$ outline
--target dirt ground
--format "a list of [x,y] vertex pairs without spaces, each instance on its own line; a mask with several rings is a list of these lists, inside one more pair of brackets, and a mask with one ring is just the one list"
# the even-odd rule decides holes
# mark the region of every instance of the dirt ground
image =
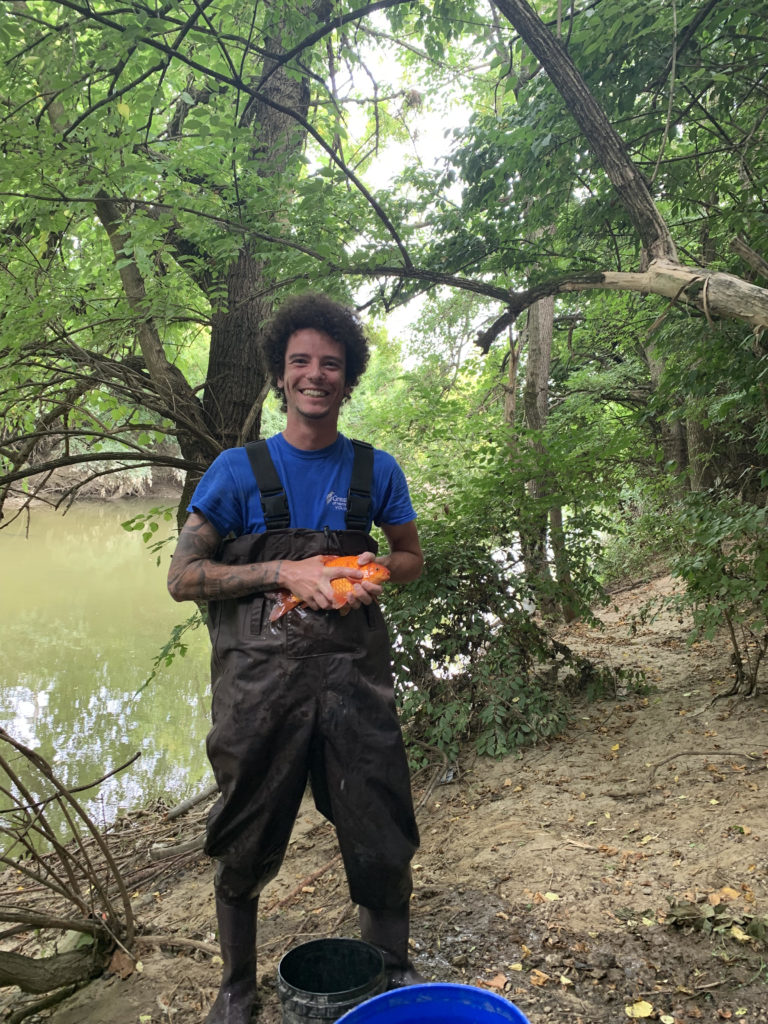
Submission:
[[[618,693],[575,707],[572,723],[562,737],[497,762],[468,757],[439,780],[433,769],[413,779],[423,843],[414,863],[412,951],[415,964],[430,979],[487,987],[511,1000],[533,1024],[616,1024],[624,1020],[768,1022],[767,851],[768,695],[711,702],[731,685],[727,643],[687,645],[688,623],[668,613],[647,624],[632,617],[648,597],[670,591],[671,580],[664,577],[615,593],[612,605],[601,611],[603,631],[577,623],[561,630],[557,638],[598,662],[645,671],[648,692]],[[142,935],[135,945],[140,964],[116,956],[113,969],[57,1006],[26,1019],[53,1024],[195,1024],[202,1021],[218,986],[211,864],[199,854],[154,863],[148,855],[152,844],[188,841],[201,834],[205,803],[170,823],[160,808],[122,822],[113,842],[132,849],[136,870],[129,882]],[[356,936],[356,914],[348,899],[332,831],[307,802],[297,823],[286,864],[262,897],[259,938],[260,1024],[280,1024],[281,1007],[276,985],[277,965],[284,952],[313,937]],[[13,1013],[33,997],[0,989],[0,1012]]]

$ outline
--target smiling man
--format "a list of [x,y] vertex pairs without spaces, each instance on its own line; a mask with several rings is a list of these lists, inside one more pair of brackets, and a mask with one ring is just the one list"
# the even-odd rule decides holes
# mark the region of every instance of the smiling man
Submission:
[[[410,863],[418,844],[408,768],[394,702],[389,637],[377,602],[382,586],[362,578],[362,570],[327,566],[328,555],[354,555],[361,566],[374,560],[386,566],[394,582],[408,582],[420,576],[423,558],[406,479],[392,455],[338,433],[339,411],[367,366],[368,343],[356,313],[325,296],[311,293],[287,301],[264,332],[262,344],[270,376],[287,418],[285,430],[263,442],[222,452],[195,489],[169,572],[168,587],[174,599],[208,601],[208,623],[212,644],[212,726],[206,745],[220,793],[207,822],[206,851],[218,861],[214,887],[224,970],[222,984],[206,1024],[248,1024],[256,993],[256,915],[259,892],[279,871],[308,779],[316,806],[335,825],[352,899],[358,904],[362,938],[382,949],[390,988],[422,981],[408,960]],[[268,619],[277,589],[288,590],[304,603],[272,625]],[[342,611],[337,610],[331,582],[340,575],[352,580],[353,590]],[[381,557],[369,532],[373,522],[382,528],[390,551]]]

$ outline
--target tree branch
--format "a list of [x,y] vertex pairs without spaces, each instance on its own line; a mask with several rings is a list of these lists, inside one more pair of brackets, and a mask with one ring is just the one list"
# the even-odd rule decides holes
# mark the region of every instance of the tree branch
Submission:
[[[72,465],[100,461],[130,462],[139,463],[132,468],[141,468],[160,465],[185,471],[199,471],[201,467],[184,459],[169,455],[161,454],[155,455],[145,452],[115,451],[117,452],[104,452],[84,453],[52,459],[38,465],[16,470],[3,475],[3,482],[12,482]],[[130,468],[124,465],[119,465],[107,472],[117,472]]]
[[[176,58],[179,62],[222,84],[231,86],[257,101],[294,120],[313,138],[345,176],[363,196],[393,239],[407,267],[411,265],[410,257],[400,236],[383,208],[353,171],[338,155],[331,144],[297,111],[274,100],[259,87],[250,85],[238,75],[228,75],[202,64],[191,57],[176,50],[173,46],[147,35],[140,35],[137,40],[156,50]],[[123,26],[118,22],[95,11],[89,6],[83,6],[71,0],[58,0],[62,5],[79,13],[87,20],[93,20],[119,32],[123,32]]]
[[668,227],[654,203],[645,179],[630,159],[622,140],[592,95],[569,55],[525,0],[495,0],[496,6],[512,24],[540,62],[574,118],[618,195],[651,259],[677,260],[677,252]]
[[734,237],[730,244],[730,249],[744,260],[750,267],[767,280],[768,280],[768,261],[748,245],[746,241],[740,237]]

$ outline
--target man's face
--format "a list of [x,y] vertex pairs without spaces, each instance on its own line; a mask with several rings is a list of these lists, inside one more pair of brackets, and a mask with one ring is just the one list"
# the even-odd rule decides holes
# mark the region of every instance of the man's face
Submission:
[[286,349],[283,375],[276,382],[283,389],[289,416],[293,414],[309,420],[331,419],[336,422],[343,399],[349,391],[345,383],[345,352],[343,346],[325,333],[311,328],[295,331],[290,337]]

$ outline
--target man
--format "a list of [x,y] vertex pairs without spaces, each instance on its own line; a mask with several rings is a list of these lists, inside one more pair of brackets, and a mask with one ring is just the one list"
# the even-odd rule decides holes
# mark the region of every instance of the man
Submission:
[[[283,401],[286,429],[265,442],[269,458],[244,448],[228,449],[217,458],[198,484],[169,569],[168,586],[174,600],[208,600],[208,624],[212,642],[212,727],[206,747],[221,792],[207,822],[206,851],[218,861],[215,881],[216,909],[224,967],[221,987],[206,1024],[247,1024],[256,993],[256,914],[258,895],[279,870],[309,777],[316,807],[335,824],[351,895],[358,905],[362,938],[382,949],[390,988],[422,981],[408,961],[410,863],[418,844],[408,769],[394,703],[389,640],[377,600],[383,589],[356,569],[330,568],[324,555],[357,555],[359,566],[375,560],[386,566],[393,582],[409,582],[421,574],[423,558],[405,477],[391,455],[349,440],[338,432],[339,411],[366,367],[369,345],[355,313],[322,295],[308,294],[286,301],[265,332],[263,346],[273,386]],[[270,624],[271,592],[284,588],[303,600],[304,605]],[[342,614],[335,609],[331,581],[341,575],[352,581],[354,587]],[[381,527],[391,550],[381,558],[368,532],[372,521]]]

